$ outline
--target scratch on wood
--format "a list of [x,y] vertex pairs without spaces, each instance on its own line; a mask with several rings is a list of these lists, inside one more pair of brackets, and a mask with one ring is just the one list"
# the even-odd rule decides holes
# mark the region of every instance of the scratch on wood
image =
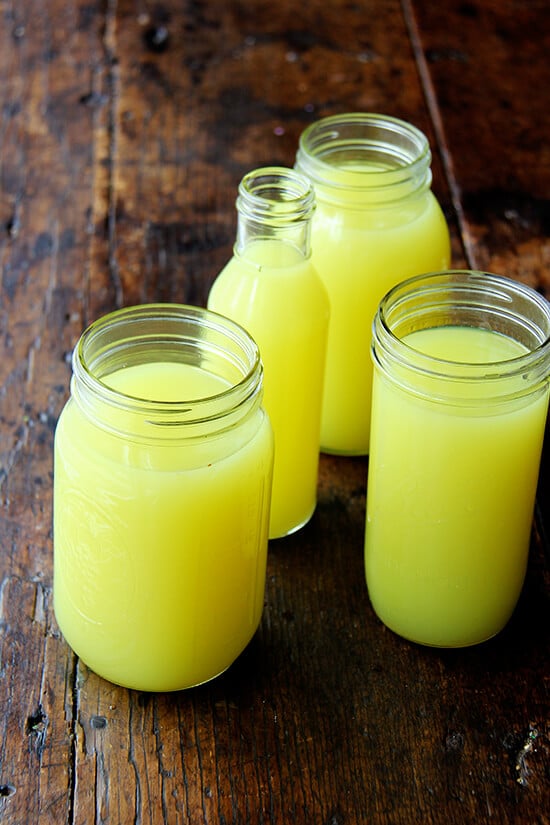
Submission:
[[133,702],[130,700],[128,719],[129,740],[128,761],[133,769],[135,777],[135,813],[133,825],[141,825],[142,819],[142,796],[141,783],[139,769],[135,756],[133,732],[134,728],[134,715]]
[[35,711],[27,718],[25,726],[25,732],[30,738],[30,740],[39,757],[41,756],[45,746],[48,725],[49,721],[47,716],[41,703],[39,703]]
[[534,748],[539,733],[536,727],[530,724],[524,743],[516,757],[515,769],[516,773],[516,781],[523,787],[527,786],[528,782],[528,777],[530,772],[527,763],[527,758]]
[[5,576],[0,584],[0,631],[5,631],[7,628],[7,624],[4,617],[4,604],[5,590],[10,580],[11,576]]
[[[40,245],[40,254],[51,258],[49,269],[49,274],[47,287],[44,295],[42,319],[44,320],[50,316],[52,302],[57,282],[58,255],[59,247],[59,229],[57,221],[52,234],[44,233],[37,241],[37,249]],[[40,350],[42,342],[41,334],[39,332],[35,337],[30,346],[29,353],[27,359],[27,375],[26,382],[27,386],[31,385],[34,373],[35,353]]]
[[163,821],[168,823],[168,813],[166,799],[166,778],[171,777],[171,773],[165,769],[163,761],[163,752],[164,746],[162,742],[158,711],[158,702],[155,696],[153,707],[153,731],[155,738],[155,747],[158,763],[159,775],[161,779],[161,800]]
[[10,238],[16,239],[19,234],[21,226],[21,202],[22,198],[21,194],[17,194],[14,204],[12,215],[6,224],[6,230]]
[[106,822],[110,819],[109,810],[109,772],[105,765],[104,753],[96,752],[96,759],[95,763],[96,771],[95,794],[96,804],[96,823],[102,823]]
[[[9,630],[9,624],[5,617],[4,600],[6,587],[9,581],[9,577],[7,575],[0,584],[0,640]],[[0,643],[0,679],[5,675],[5,669],[3,651],[2,645]]]
[[27,358],[26,385],[31,386],[34,374],[34,369],[35,351],[40,348],[40,337],[38,334],[33,341],[30,346]]
[[108,156],[110,160],[109,171],[107,220],[109,248],[109,272],[115,294],[116,306],[123,306],[123,286],[119,271],[116,251],[117,247],[116,230],[116,188],[114,178],[114,162],[118,155],[118,110],[120,94],[119,87],[119,74],[117,56],[116,19],[116,0],[109,0],[109,6],[104,29],[103,42],[109,70],[108,76],[110,105],[109,110],[109,124],[108,128],[109,152]]
[[70,722],[70,741],[69,764],[68,776],[69,782],[68,807],[68,823],[74,822],[74,817],[76,805],[77,763],[77,741],[76,726],[78,718],[80,702],[80,698],[78,680],[78,662],[77,658],[73,653],[72,663],[72,667],[70,671],[71,679],[71,693],[70,718],[67,712],[69,710],[67,701],[65,704],[65,713]]
[[[28,441],[30,427],[32,424],[25,414],[22,424],[15,432],[16,440],[6,456],[0,476],[0,485],[7,484],[8,478],[11,471],[16,462],[19,454],[25,447]],[[5,505],[9,503],[8,497],[2,503]]]
[[48,616],[49,589],[39,582],[35,582],[35,600],[32,621],[44,626],[46,628]]

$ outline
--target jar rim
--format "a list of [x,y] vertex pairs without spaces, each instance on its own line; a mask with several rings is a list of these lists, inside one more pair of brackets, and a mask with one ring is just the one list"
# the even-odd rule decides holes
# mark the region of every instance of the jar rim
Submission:
[[[544,296],[525,284],[507,277],[477,270],[454,269],[414,276],[401,282],[388,291],[381,301],[373,322],[372,357],[380,366],[395,366],[435,380],[443,380],[449,385],[459,382],[473,385],[490,382],[503,385],[509,379],[525,378],[529,390],[548,381],[550,374],[550,304]],[[471,327],[501,333],[523,345],[526,351],[495,361],[477,362],[437,357],[421,351],[402,338],[413,332],[440,326]]]
[[[429,171],[431,160],[431,152],[428,138],[419,128],[399,118],[383,114],[363,112],[352,112],[327,116],[312,123],[301,133],[295,167],[305,172],[313,182],[341,189],[370,190],[402,182],[406,179],[419,177],[420,183]],[[345,166],[354,158],[357,162],[353,169]],[[332,176],[337,169],[339,180],[334,180]],[[429,175],[428,185],[432,181]]]
[[[206,422],[222,418],[253,399],[261,390],[263,368],[258,346],[250,335],[242,326],[220,314],[200,307],[174,303],[150,303],[117,309],[93,321],[82,333],[72,354],[73,382],[85,391],[77,395],[91,395],[110,406],[136,413],[145,413],[154,417],[157,424],[169,424]],[[161,361],[160,357],[150,357],[153,352],[164,354],[169,361],[188,363],[180,355],[185,351],[188,355],[198,356],[201,345],[210,355],[223,357],[235,376],[235,380],[216,393],[207,396],[167,400],[135,396],[113,388],[102,378],[113,372],[131,365]],[[222,353],[222,341],[234,350]],[[133,347],[133,362],[128,356],[128,350]],[[214,337],[209,342],[207,333]]]
[[315,196],[312,184],[308,178],[291,168],[276,166],[265,166],[250,171],[241,180],[238,191],[237,206],[239,212],[263,220],[269,219],[282,223],[293,223],[309,220],[315,208]]

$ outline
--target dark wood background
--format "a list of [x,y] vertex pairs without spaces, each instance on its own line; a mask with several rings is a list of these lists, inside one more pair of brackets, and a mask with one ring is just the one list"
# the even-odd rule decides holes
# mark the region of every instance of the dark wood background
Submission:
[[171,695],[134,693],[104,682],[78,661],[58,633],[52,611],[52,447],[55,422],[68,394],[71,350],[85,325],[114,307],[155,300],[204,304],[211,282],[231,254],[236,227],[234,200],[241,175],[263,164],[293,165],[299,133],[315,118],[345,111],[378,111],[408,119],[426,132],[433,147],[434,189],[451,224],[454,265],[488,269],[526,282],[550,298],[550,8],[546,0],[161,0],[0,0],[0,821],[9,825],[181,825],[371,825],[550,824],[549,616],[550,454],[544,457],[527,583],[513,620],[494,641],[458,652],[429,650],[406,643],[381,626],[369,605],[362,569],[367,460],[321,457],[318,510],[304,531],[270,546],[265,613],[259,632],[245,653],[223,677],[198,689]]

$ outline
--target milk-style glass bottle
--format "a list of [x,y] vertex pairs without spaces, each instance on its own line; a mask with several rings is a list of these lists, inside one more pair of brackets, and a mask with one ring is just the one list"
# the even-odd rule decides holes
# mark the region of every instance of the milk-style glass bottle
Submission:
[[269,537],[276,538],[290,534],[308,522],[316,507],[321,406],[329,312],[329,303],[325,288],[311,262],[310,245],[310,229],[315,203],[312,184],[295,170],[278,167],[268,167],[251,171],[241,181],[237,197],[238,227],[233,256],[215,280],[208,297],[208,307],[240,323],[258,344],[264,367],[264,406],[270,418],[274,433],[275,451]]
[[342,454],[367,454],[369,449],[372,367],[370,359],[371,325],[379,302],[388,290],[403,279],[422,273],[446,268],[450,261],[449,232],[441,209],[431,190],[431,154],[427,137],[415,127],[399,119],[377,114],[353,113],[327,117],[312,124],[301,134],[295,167],[314,183],[317,207],[312,224],[312,259],[329,293],[331,318],[328,342],[321,430],[321,447],[326,452]]

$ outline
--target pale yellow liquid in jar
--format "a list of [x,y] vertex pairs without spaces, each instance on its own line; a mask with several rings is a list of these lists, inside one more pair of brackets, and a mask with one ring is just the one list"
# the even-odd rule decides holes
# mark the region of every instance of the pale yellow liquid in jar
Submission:
[[[504,406],[490,407],[482,411],[430,402],[407,394],[375,369],[374,379],[371,453],[369,461],[365,555],[366,576],[371,602],[379,618],[395,632],[413,641],[432,646],[466,646],[486,640],[501,630],[513,612],[524,580],[548,398],[547,389]],[[500,361],[525,353],[520,344],[504,336],[481,329],[444,327],[416,332],[403,339],[416,349],[439,358],[476,363]],[[483,407],[483,389],[478,387],[479,406]]]
[[[272,449],[272,437],[267,417],[261,412],[237,431],[192,444],[174,440],[149,442],[156,426],[142,422],[143,439],[118,437],[91,423],[72,399],[62,413],[56,434],[54,514],[54,599],[56,619],[67,641],[84,662],[103,677],[133,689],[161,691],[177,690],[209,680],[227,668],[250,641],[259,623],[263,607]],[[228,386],[217,377],[193,366],[168,362],[137,365],[110,375],[104,381],[120,391],[133,396],[163,400],[191,399],[217,394]],[[125,411],[113,415],[113,423],[124,428]]]
[[318,474],[320,421],[329,308],[326,292],[310,261],[287,243],[275,240],[263,240],[249,245],[244,255],[234,256],[214,282],[208,300],[208,307],[240,323],[256,341],[264,366],[264,404],[274,430],[275,452],[269,536],[275,538],[293,532],[308,521],[315,509]]
[[[438,202],[430,191],[388,207],[361,208],[351,201],[344,207],[334,207],[324,202],[322,189],[317,188],[318,200],[312,224],[312,260],[329,293],[331,313],[328,342],[321,431],[321,448],[327,452],[346,454],[366,454],[369,450],[372,368],[370,357],[371,326],[379,302],[392,286],[412,275],[448,268],[450,261],[450,245],[448,229]],[[365,171],[357,173],[357,184],[364,175]]]

